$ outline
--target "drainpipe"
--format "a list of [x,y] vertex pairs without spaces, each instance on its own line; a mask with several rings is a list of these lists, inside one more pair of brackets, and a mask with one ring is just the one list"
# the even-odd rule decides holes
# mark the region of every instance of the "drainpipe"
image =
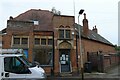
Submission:
[[77,68],[77,74],[79,74],[79,70],[78,61],[78,39],[76,34],[76,54],[77,58],[76,56]]
[[52,53],[52,63],[51,72],[51,76],[54,76],[54,30],[52,33],[53,41],[52,48],[53,46]]

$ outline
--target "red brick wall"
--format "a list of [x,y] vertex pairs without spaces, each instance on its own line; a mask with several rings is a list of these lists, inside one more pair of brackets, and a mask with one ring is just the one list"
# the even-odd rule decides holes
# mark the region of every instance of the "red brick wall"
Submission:
[[82,44],[84,51],[84,61],[87,61],[87,52],[94,52],[101,51],[106,54],[109,54],[111,52],[115,52],[115,50],[113,46],[111,46],[97,42],[85,39],[82,39]]
[[54,65],[54,71],[56,74],[57,76],[60,70],[59,61],[59,50],[55,50],[54,59],[54,63],[55,67]]
[[3,43],[2,48],[5,48],[6,49],[11,47],[12,36],[10,34],[8,35],[4,35],[2,39],[3,39]]
[[104,69],[106,69],[110,67],[111,66],[110,61],[110,56],[104,56],[103,65],[104,63]]
[[103,65],[104,63],[103,69],[104,67],[104,72],[105,72],[116,65],[120,64],[119,63],[119,59],[120,57],[116,55],[116,53],[112,54],[110,54],[106,56],[104,56]]
[[70,54],[71,61],[72,71],[75,72],[77,71],[77,67],[76,64],[77,66],[76,56],[77,58],[75,50],[71,50],[71,56]]
[[111,59],[111,65],[113,66],[118,64],[119,63],[119,59],[120,57],[118,55],[111,53],[113,54],[109,54]]
[[[54,68],[55,73],[59,73],[60,72],[59,57],[59,43],[57,42],[61,41],[59,39],[59,33],[58,32],[59,28],[61,25],[64,26],[65,30],[67,27],[65,26],[69,26],[71,28],[68,28],[72,31],[70,32],[74,31],[74,23],[75,19],[74,21],[74,16],[54,16],[53,20],[54,32],[54,41],[55,53],[55,57],[54,55],[55,59],[54,63],[55,67],[54,66],[55,70]],[[73,42],[73,40],[67,40],[65,41],[70,41],[70,43],[72,46],[72,47],[70,51],[70,57],[72,69],[72,72],[77,72],[77,67],[76,56],[77,58],[76,53],[76,47],[75,38]],[[72,35],[71,36],[72,38]]]
[[116,56],[112,55],[111,56],[111,63],[113,66],[116,62]]

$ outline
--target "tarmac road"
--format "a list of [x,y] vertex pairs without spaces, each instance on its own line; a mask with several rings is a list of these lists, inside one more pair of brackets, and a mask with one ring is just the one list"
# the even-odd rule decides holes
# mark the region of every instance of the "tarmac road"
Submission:
[[[84,80],[120,80],[120,78],[84,78]],[[55,78],[49,78],[46,80],[81,80],[81,78],[62,78],[64,77],[60,78],[61,77],[57,78],[59,77]]]
[[[120,80],[120,65],[118,66],[117,66],[113,68],[106,73],[100,73],[96,72],[88,73],[84,73],[84,80]],[[81,76],[79,75],[80,76],[75,76],[61,77],[48,77],[47,80],[81,80]]]

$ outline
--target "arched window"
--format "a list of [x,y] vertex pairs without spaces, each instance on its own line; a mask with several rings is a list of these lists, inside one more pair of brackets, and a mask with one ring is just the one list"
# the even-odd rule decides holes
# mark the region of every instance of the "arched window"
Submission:
[[59,28],[64,28],[64,26],[62,25],[60,25]]
[[70,28],[70,26],[66,26],[66,28]]
[[69,26],[67,26],[65,27],[61,25],[59,28],[59,38],[62,39],[70,39],[71,37],[71,31]]

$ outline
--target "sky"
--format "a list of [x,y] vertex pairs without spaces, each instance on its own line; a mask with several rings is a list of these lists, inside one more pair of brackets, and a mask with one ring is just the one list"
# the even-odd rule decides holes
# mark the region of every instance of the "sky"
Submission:
[[[99,34],[108,40],[115,45],[116,44],[118,44],[118,4],[119,0],[1,0],[0,3],[0,30],[5,29],[7,25],[7,21],[11,15],[12,16],[15,17],[22,13],[23,13],[28,10],[32,9],[36,9],[47,10],[51,11],[52,8],[55,7],[55,9],[60,11],[62,15],[68,15],[75,16],[75,21],[77,24],[78,20],[78,13],[80,9],[84,9],[85,10],[84,13],[86,13],[86,16],[89,22],[89,29],[92,29],[96,24],[96,26],[98,29],[98,34]],[[83,14],[82,16],[81,14],[79,19],[81,26],[82,24]]]

